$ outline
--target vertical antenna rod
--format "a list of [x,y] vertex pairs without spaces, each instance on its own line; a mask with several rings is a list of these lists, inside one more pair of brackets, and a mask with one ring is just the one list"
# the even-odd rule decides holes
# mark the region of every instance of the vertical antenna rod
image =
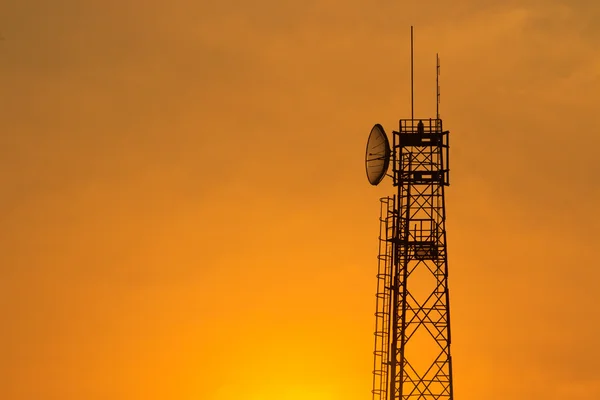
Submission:
[[439,108],[440,100],[440,88],[439,84],[440,66],[440,60],[437,52],[436,54],[436,100],[437,98],[436,105],[436,119],[440,118]]
[[414,89],[413,68],[413,26],[411,26],[411,119],[415,120],[414,119],[414,92],[413,87]]

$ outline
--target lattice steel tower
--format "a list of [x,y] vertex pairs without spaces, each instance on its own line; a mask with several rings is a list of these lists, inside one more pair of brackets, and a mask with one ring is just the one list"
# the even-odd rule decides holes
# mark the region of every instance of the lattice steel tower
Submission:
[[[371,184],[377,185],[386,174],[390,162],[392,166],[391,175],[396,194],[381,199],[380,230],[377,280],[375,342],[372,400],[453,399],[450,319],[444,190],[449,184],[449,131],[444,131],[439,116],[439,83],[436,90],[437,97],[436,118],[415,119],[412,97],[413,90],[412,33],[411,29],[411,119],[400,119],[398,131],[393,132],[391,146],[382,127],[378,124],[373,127],[367,144],[366,161],[367,175]],[[439,78],[439,59],[436,55],[436,70]]]

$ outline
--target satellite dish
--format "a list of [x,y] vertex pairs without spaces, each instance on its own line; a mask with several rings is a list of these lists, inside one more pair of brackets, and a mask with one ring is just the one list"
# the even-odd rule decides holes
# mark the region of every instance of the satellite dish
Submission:
[[375,124],[371,130],[367,143],[365,160],[367,177],[371,185],[378,185],[386,174],[389,164],[391,151],[388,139],[383,128],[380,124]]

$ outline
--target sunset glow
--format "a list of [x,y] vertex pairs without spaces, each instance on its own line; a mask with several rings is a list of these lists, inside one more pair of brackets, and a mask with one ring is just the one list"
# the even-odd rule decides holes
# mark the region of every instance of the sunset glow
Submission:
[[415,26],[415,116],[435,117],[435,53],[440,53],[441,116],[451,133],[451,185],[446,192],[452,328],[452,355],[456,400],[599,400],[600,270],[595,250],[600,246],[600,127],[598,99],[600,84],[600,3],[585,0],[421,2],[381,1],[139,1],[24,0],[1,2],[0,28],[0,400],[371,400],[379,198],[393,193],[389,178],[374,188],[367,182],[363,160],[367,136],[375,122],[392,132],[401,118],[410,118],[409,32]]

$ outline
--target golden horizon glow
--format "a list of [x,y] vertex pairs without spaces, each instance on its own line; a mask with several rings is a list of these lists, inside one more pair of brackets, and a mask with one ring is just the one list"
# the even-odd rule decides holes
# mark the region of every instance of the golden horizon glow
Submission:
[[455,394],[458,400],[549,399],[597,400],[600,396],[597,368],[600,313],[597,308],[600,274],[594,252],[600,240],[597,94],[600,90],[599,5],[585,0],[432,2],[422,4],[393,1],[226,2],[212,1],[135,2],[131,0],[97,2],[24,0],[3,5],[0,28],[0,121],[0,203],[0,400],[152,400],[175,399],[228,400],[358,400],[371,398],[379,197],[393,193],[389,178],[374,188],[366,181],[363,156],[368,132],[378,122],[390,133],[410,113],[409,26],[415,26],[415,117],[435,115],[435,53],[441,58],[441,116],[450,134],[451,186],[446,190]]

